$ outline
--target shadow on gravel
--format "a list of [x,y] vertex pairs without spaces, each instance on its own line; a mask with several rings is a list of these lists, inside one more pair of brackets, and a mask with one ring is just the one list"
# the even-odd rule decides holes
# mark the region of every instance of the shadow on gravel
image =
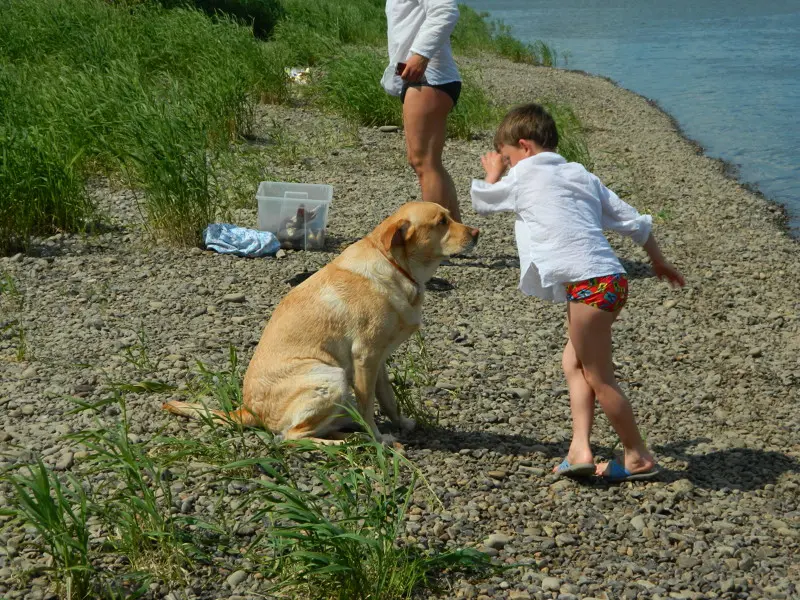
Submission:
[[502,434],[480,431],[465,431],[439,427],[431,427],[423,429],[416,430],[404,436],[404,443],[413,448],[422,449],[451,450],[451,451],[483,449],[505,454],[517,455],[532,452],[544,453],[549,458],[559,457],[567,451],[570,442],[561,442],[557,443],[545,442],[524,436],[513,434]]
[[[442,266],[469,267],[495,269],[519,268],[520,264],[518,256],[514,255],[496,255],[487,257],[473,256],[457,257],[444,262]],[[639,279],[650,278],[654,276],[649,264],[638,261],[619,259],[630,279]]]
[[362,238],[357,237],[352,237],[342,236],[332,233],[326,233],[325,237],[324,250],[326,252],[332,252],[339,253]]
[[12,256],[18,252],[28,257],[50,259],[70,255],[88,255],[104,253],[109,249],[106,245],[102,245],[93,240],[93,236],[114,232],[120,234],[124,234],[126,230],[123,226],[105,224],[101,222],[88,224],[85,232],[76,234],[57,234],[48,238],[33,238],[27,249],[21,248],[13,248],[7,255]]
[[688,463],[686,471],[664,471],[663,480],[687,478],[696,486],[707,489],[720,490],[725,488],[746,491],[761,489],[766,485],[775,483],[783,473],[800,473],[800,464],[794,459],[779,452],[740,448],[735,448],[699,454],[690,454],[687,448],[710,440],[701,438],[653,447],[655,453],[670,456]]
[[654,277],[654,274],[649,264],[638,261],[632,261],[624,259],[620,259],[621,262],[627,274],[629,279],[644,279]]

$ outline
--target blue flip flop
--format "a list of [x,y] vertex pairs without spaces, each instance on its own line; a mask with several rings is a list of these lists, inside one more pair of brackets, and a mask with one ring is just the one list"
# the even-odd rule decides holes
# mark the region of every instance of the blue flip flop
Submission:
[[659,475],[661,470],[657,465],[645,472],[632,473],[616,460],[611,460],[603,473],[598,476],[605,481],[615,483],[629,481],[636,481],[653,479]]
[[594,474],[596,469],[595,464],[591,463],[582,463],[570,464],[566,458],[558,466],[555,472],[557,477],[562,477],[583,478],[588,477]]

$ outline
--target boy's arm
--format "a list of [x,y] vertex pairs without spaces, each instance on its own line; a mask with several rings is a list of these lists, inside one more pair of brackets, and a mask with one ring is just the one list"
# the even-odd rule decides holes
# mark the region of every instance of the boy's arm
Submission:
[[652,229],[652,217],[648,215],[641,215],[636,209],[619,198],[613,191],[608,188],[595,176],[591,175],[596,186],[598,196],[601,202],[602,212],[602,228],[616,231],[631,238],[638,245],[643,246],[647,241]]
[[455,0],[419,0],[425,12],[425,19],[411,46],[412,56],[408,59],[406,68],[402,75],[403,79],[409,81],[418,81],[422,76],[431,57],[436,54],[449,38],[456,25],[459,18],[459,11]]
[[681,287],[685,286],[685,280],[682,274],[670,263],[665,259],[654,236],[651,232],[646,241],[642,246],[650,258],[652,268],[656,276],[660,279],[665,279],[673,285]]
[[622,200],[595,177],[598,186],[603,212],[603,228],[617,231],[629,237],[635,242],[642,246],[650,258],[653,271],[659,279],[665,279],[674,285],[682,287],[685,283],[683,275],[671,264],[664,257],[652,232],[652,218],[648,215],[642,215],[633,207]]
[[498,152],[490,152],[482,157],[482,164],[486,173],[485,180],[473,179],[470,193],[473,207],[477,213],[482,214],[504,211],[514,211],[516,207],[516,200],[515,179],[513,172],[505,177],[501,176],[506,169]]

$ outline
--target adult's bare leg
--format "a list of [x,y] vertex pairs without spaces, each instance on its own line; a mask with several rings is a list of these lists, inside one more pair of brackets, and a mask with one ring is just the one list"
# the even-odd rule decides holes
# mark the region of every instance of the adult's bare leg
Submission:
[[429,86],[415,86],[407,89],[403,106],[403,115],[408,161],[414,170],[420,183],[422,200],[439,204],[449,210],[453,219],[461,223],[461,217],[454,182],[442,164],[442,154],[446,137],[446,124],[448,115],[454,106],[449,94]]

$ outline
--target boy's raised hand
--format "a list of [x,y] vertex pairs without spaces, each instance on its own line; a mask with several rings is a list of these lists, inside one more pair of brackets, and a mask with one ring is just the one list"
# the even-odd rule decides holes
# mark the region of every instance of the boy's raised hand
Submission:
[[665,261],[654,261],[651,266],[655,275],[661,280],[667,280],[672,285],[676,287],[683,287],[685,284],[685,279],[675,266]]
[[492,151],[485,154],[481,157],[481,163],[486,173],[485,181],[488,183],[495,183],[501,179],[506,168],[504,161],[500,153]]

